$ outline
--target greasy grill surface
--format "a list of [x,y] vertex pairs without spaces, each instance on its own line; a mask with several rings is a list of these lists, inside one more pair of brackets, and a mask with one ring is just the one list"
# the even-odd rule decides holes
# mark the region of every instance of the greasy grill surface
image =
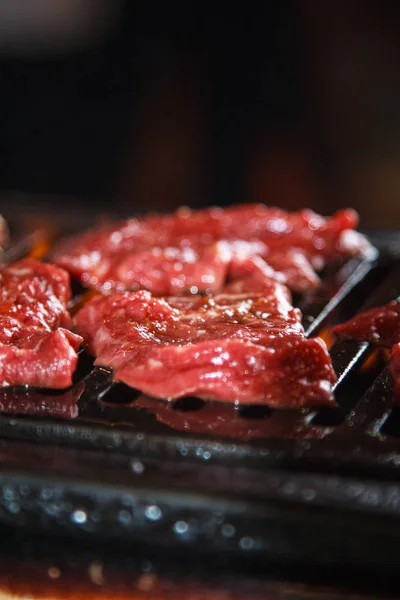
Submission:
[[[400,296],[400,264],[386,243],[379,260],[341,264],[324,275],[324,285],[318,293],[298,299],[308,335],[320,333],[331,346],[330,351],[338,378],[336,389],[337,409],[274,411],[265,407],[225,405],[189,398],[171,402],[156,401],[111,380],[109,370],[92,366],[92,359],[82,351],[73,389],[64,392],[12,389],[0,392],[0,403],[11,413],[14,407],[38,414],[4,414],[0,416],[0,457],[3,467],[0,473],[0,521],[35,528],[114,537],[123,540],[154,540],[163,545],[181,545],[245,553],[260,552],[275,560],[306,561],[345,566],[369,564],[372,569],[396,569],[395,548],[398,543],[396,530],[391,523],[400,516],[400,486],[396,483],[400,461],[400,408],[394,407],[386,352],[373,350],[366,343],[333,342],[329,327],[359,311]],[[12,247],[2,260],[14,259],[19,250]],[[79,302],[83,290],[77,288],[74,303]],[[20,242],[21,253],[30,244]]]

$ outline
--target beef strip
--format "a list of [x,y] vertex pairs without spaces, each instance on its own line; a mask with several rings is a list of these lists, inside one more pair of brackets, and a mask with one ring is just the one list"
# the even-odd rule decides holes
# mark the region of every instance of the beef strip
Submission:
[[334,328],[334,333],[339,339],[348,340],[366,341],[375,344],[386,347],[391,347],[391,354],[390,369],[395,381],[395,389],[394,391],[397,401],[400,401],[400,300],[395,300],[383,306],[377,307],[359,314],[344,324],[339,325]]
[[291,307],[289,289],[274,280],[258,279],[253,274],[241,280],[245,293],[224,293],[209,297],[187,297],[156,298],[146,291],[120,293],[110,296],[93,298],[77,314],[74,321],[77,330],[85,339],[90,353],[96,356],[96,364],[113,368],[113,378],[154,397],[161,398],[177,398],[189,395],[226,402],[261,403],[274,407],[295,408],[308,405],[334,405],[332,386],[336,379],[326,347],[321,339],[305,339],[300,311]]
[[42,263],[34,259],[23,259],[5,268],[0,271],[0,387],[23,385],[48,388],[66,388],[71,385],[77,361],[77,351],[83,339],[70,331],[71,319],[67,309],[67,304],[70,299],[70,285],[68,273],[56,266]]
[[338,338],[343,339],[366,341],[388,347],[400,342],[400,301],[396,300],[385,305],[374,308],[359,314],[347,322],[339,325],[334,328],[334,333]]
[[372,249],[367,240],[354,230],[358,222],[357,214],[350,210],[343,210],[328,218],[324,218],[309,210],[290,213],[261,205],[244,205],[225,209],[212,208],[200,211],[181,209],[172,215],[144,217],[92,230],[64,241],[54,250],[53,259],[81,281],[83,285],[107,292],[112,291],[147,289],[156,294],[164,295],[197,291],[219,292],[229,274],[229,264],[238,256],[261,257],[278,281],[284,282],[293,290],[302,292],[317,286],[319,282],[316,272],[337,257],[371,254]]

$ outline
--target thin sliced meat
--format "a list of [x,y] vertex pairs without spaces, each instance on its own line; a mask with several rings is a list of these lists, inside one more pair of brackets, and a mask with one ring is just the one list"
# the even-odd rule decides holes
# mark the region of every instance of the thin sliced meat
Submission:
[[[314,288],[320,282],[315,272],[336,258],[367,254],[374,252],[368,241],[354,230],[358,221],[357,213],[345,209],[328,218],[324,218],[309,210],[291,213],[261,205],[244,205],[225,209],[212,208],[197,212],[182,208],[173,215],[146,217],[92,230],[64,241],[54,250],[53,259],[81,281],[83,285],[104,291],[147,289],[160,295],[190,292],[192,288],[218,292],[224,283],[223,278],[224,266],[229,260],[228,247],[232,260],[246,252],[248,257],[260,256],[278,274],[277,279],[284,282],[296,292]],[[212,283],[202,281],[205,265],[212,271],[204,274]]]
[[260,204],[243,204],[222,209],[214,207],[200,211],[193,211],[187,208],[179,209],[174,215],[144,220],[147,225],[163,228],[163,235],[174,240],[185,238],[199,241],[202,245],[207,244],[216,239],[255,241],[262,242],[270,252],[293,248],[300,250],[315,268],[320,269],[335,257],[346,257],[370,253],[372,249],[366,238],[354,230],[358,226],[359,216],[353,209],[342,209],[330,217],[323,217],[308,208],[291,213],[275,207],[270,207]]
[[96,364],[112,367],[114,380],[123,382],[152,396],[160,398],[177,398],[190,395],[227,402],[262,403],[276,407],[299,407],[309,405],[333,405],[332,386],[336,379],[326,347],[321,339],[305,339],[299,312],[291,306],[287,288],[270,279],[269,291],[265,286],[263,294],[222,294],[211,297],[182,297],[159,299],[146,292],[116,294],[110,297],[96,297],[80,310],[75,318],[76,329],[84,337],[90,352],[96,356]]
[[393,301],[383,306],[377,307],[359,314],[347,322],[339,325],[334,328],[334,333],[338,338],[362,341],[366,341],[388,347],[400,342],[400,301]]
[[[227,402],[238,401],[242,403],[264,403],[272,407],[283,408],[299,408],[303,406],[328,405],[332,403],[332,388],[326,352],[319,340],[297,340],[278,350],[239,340],[225,339],[217,344],[213,341],[178,347],[167,346],[143,355],[138,365],[136,357],[132,362],[125,363],[115,374],[115,379],[155,397],[177,398],[190,395]],[[168,374],[172,379],[165,380]]]
[[320,282],[318,277],[308,261],[301,253],[296,250],[289,250],[286,252],[275,252],[268,257],[268,264],[256,251],[252,253],[251,248],[254,244],[246,242],[234,242],[231,248],[233,252],[232,258],[229,265],[227,281],[224,286],[224,289],[237,290],[241,289],[241,285],[244,278],[252,277],[257,280],[261,285],[264,280],[268,286],[271,279],[287,285],[289,289],[298,292],[302,292],[306,290],[310,290],[318,286]]
[[304,253],[298,249],[290,248],[285,251],[274,251],[270,253],[266,259],[269,266],[277,272],[282,274],[284,283],[292,290],[296,292],[304,292],[316,288],[321,284],[320,279],[313,268],[310,262]]
[[395,300],[383,306],[377,307],[359,314],[349,321],[334,328],[335,335],[340,339],[348,340],[365,341],[382,346],[388,347],[392,347],[391,351],[390,370],[395,381],[395,388],[394,393],[398,403],[400,400],[400,300]]
[[289,248],[300,250],[315,269],[320,270],[328,263],[338,257],[346,258],[352,256],[367,255],[375,252],[366,238],[354,230],[358,225],[359,219],[357,213],[351,209],[344,209],[327,218],[321,216],[309,209],[304,209],[293,213],[289,213],[280,209],[267,207],[263,205],[242,205],[225,209],[225,222],[221,237],[235,238],[248,240],[257,239],[264,243],[271,253],[276,252],[281,252]]
[[77,351],[83,339],[70,331],[71,319],[67,309],[67,304],[70,299],[70,288],[69,275],[61,268],[32,259],[23,259],[3,269],[0,273],[0,387],[25,385],[39,387],[62,389],[72,385],[72,375],[75,370],[77,361]]
[[[195,251],[191,246],[186,248],[168,247],[164,248],[156,247],[145,251],[127,255],[118,265],[115,270],[115,280],[123,283],[125,288],[134,290],[145,289],[156,295],[172,295],[184,292],[196,293],[211,290],[220,289],[225,281],[232,253],[227,245],[223,243],[217,243]],[[103,284],[103,289],[109,287]]]

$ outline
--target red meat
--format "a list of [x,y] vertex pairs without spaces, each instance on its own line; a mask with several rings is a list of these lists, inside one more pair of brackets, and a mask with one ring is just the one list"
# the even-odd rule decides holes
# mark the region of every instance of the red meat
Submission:
[[51,388],[65,388],[71,385],[72,377],[77,361],[77,351],[82,340],[79,336],[69,331],[71,321],[67,308],[67,303],[70,299],[70,286],[68,273],[53,265],[45,264],[33,259],[23,259],[3,269],[0,273],[0,387],[24,385]]
[[392,347],[390,366],[390,370],[395,381],[395,388],[394,393],[398,403],[400,400],[400,300],[395,300],[383,306],[377,307],[359,314],[346,323],[339,325],[334,328],[334,333],[338,338],[348,340],[367,341],[374,344],[387,347]]
[[189,292],[196,288],[200,291],[219,291],[229,270],[228,266],[238,253],[243,261],[243,252],[248,257],[260,256],[273,270],[282,274],[276,278],[285,282],[292,290],[303,291],[319,285],[316,271],[335,258],[366,254],[372,250],[366,239],[353,230],[358,220],[355,211],[343,210],[326,219],[308,210],[291,213],[261,205],[245,205],[226,209],[214,208],[196,212],[184,208],[172,215],[132,219],[120,224],[99,228],[74,237],[61,243],[55,251],[53,259],[82,281],[83,285],[105,291],[131,289],[146,289],[161,295]]
[[[264,284],[268,287],[271,279],[287,285],[292,290],[300,292],[314,288],[319,285],[319,279],[312,267],[300,252],[291,249],[286,252],[276,252],[270,255],[267,263],[256,249],[260,243],[239,241],[235,242],[220,242],[219,245],[223,244],[230,250],[230,261],[226,268],[224,290],[228,289],[234,291],[243,290],[242,281],[250,277],[258,282],[257,291],[261,291]],[[207,292],[213,292],[211,287]],[[252,287],[251,291],[255,291]]]
[[346,323],[339,325],[334,328],[334,332],[337,337],[341,339],[349,339],[361,341],[366,341],[388,347],[400,342],[400,301],[393,301],[384,306],[377,307],[357,315]]
[[[221,288],[226,278],[228,267],[232,256],[228,246],[222,243],[217,243],[197,250],[190,247],[155,247],[148,250],[123,256],[113,271],[115,280],[123,283],[125,288],[134,290],[146,289],[157,295],[172,295],[187,292],[194,293]],[[103,289],[109,286],[103,284]]]
[[281,252],[291,248],[299,249],[316,270],[320,270],[329,262],[336,257],[346,257],[370,253],[372,249],[366,238],[354,230],[358,224],[358,215],[353,209],[344,209],[336,213],[331,217],[325,218],[308,209],[304,209],[293,213],[289,213],[280,209],[267,207],[263,205],[242,205],[229,208],[225,211],[225,222],[222,237],[235,238],[248,240],[257,239],[263,242],[271,253],[276,251]]
[[262,403],[276,407],[298,407],[306,405],[333,405],[332,388],[335,378],[328,352],[321,339],[305,339],[299,312],[291,306],[287,288],[271,279],[268,290],[265,280],[263,293],[221,294],[211,297],[181,297],[165,299],[154,298],[149,292],[124,293],[106,297],[96,297],[80,310],[75,318],[75,326],[87,343],[90,352],[96,356],[96,364],[114,368],[114,380],[123,382],[152,396],[160,398],[177,398],[190,395],[227,402]]

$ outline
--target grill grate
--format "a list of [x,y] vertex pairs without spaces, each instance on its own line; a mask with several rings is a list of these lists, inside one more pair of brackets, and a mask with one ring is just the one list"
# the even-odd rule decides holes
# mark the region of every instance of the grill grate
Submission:
[[[209,440],[221,438],[221,443],[229,445],[229,438],[245,446],[266,447],[270,438],[320,439],[340,431],[341,435],[351,436],[355,431],[378,434],[392,408],[390,386],[386,372],[375,381],[387,360],[366,343],[346,342],[334,342],[330,350],[338,380],[335,390],[338,408],[306,409],[298,411],[268,409],[257,406],[240,407],[213,402],[204,402],[197,398],[184,399],[173,402],[160,401],[144,396],[122,384],[113,384],[109,369],[93,366],[93,359],[81,351],[73,389],[59,392],[50,390],[23,391],[16,389],[0,392],[0,403],[5,407],[24,405],[26,413],[35,412],[40,397],[44,398],[44,409],[41,415],[1,415],[0,420],[0,432],[3,436],[54,442],[103,447],[105,438],[109,449],[130,450],[129,440],[139,434],[162,438],[170,444],[178,436],[184,435],[188,442],[201,436]],[[298,303],[304,314],[304,323],[307,335],[321,334],[330,341],[330,326],[349,317],[357,304],[359,309],[386,302],[400,293],[400,266],[395,263],[384,265],[374,260],[352,261],[325,275],[321,289],[301,299]],[[56,417],[71,415],[59,409],[68,399],[79,397],[76,413],[69,423],[61,421]],[[75,294],[71,307],[80,304],[84,290],[74,283]],[[379,285],[363,304],[359,300],[364,297],[364,289],[370,289],[378,281]],[[384,401],[381,396],[383,386],[386,393]],[[49,406],[52,402],[54,409],[53,416]],[[367,361],[372,363],[366,368]]]
[[[211,548],[263,552],[275,558],[309,560],[350,565],[353,561],[365,560],[374,543],[383,555],[378,568],[394,568],[394,562],[386,559],[392,543],[384,544],[382,536],[394,535],[392,527],[375,523],[370,516],[398,517],[400,510],[400,487],[395,484],[400,464],[400,409],[393,406],[391,382],[387,367],[387,354],[364,343],[333,342],[330,351],[338,379],[336,387],[337,409],[278,411],[258,406],[240,407],[187,398],[170,403],[149,398],[121,384],[112,383],[110,370],[93,366],[93,360],[82,350],[73,388],[64,392],[11,389],[0,392],[0,404],[10,413],[0,415],[0,458],[5,468],[0,473],[0,520],[26,526],[137,539],[160,532],[160,544],[202,544]],[[353,315],[356,311],[384,303],[400,295],[400,262],[385,249],[379,260],[351,261],[325,274],[322,289],[299,300],[307,335],[321,334],[330,343],[330,326]],[[360,514],[370,520],[358,544],[351,540],[351,549],[343,547],[356,533]],[[337,532],[328,514],[317,512],[321,509],[332,511],[349,510]],[[309,531],[313,531],[308,549],[296,542]],[[26,461],[26,442],[40,444]],[[317,553],[329,536],[333,551]],[[158,514],[168,515],[157,530]],[[82,290],[77,288],[74,303],[79,302]],[[149,505],[160,509],[146,514]]]
[[[96,445],[97,438],[101,447],[105,437],[109,439],[108,447],[122,450],[118,433],[125,433],[130,426],[136,436],[139,428],[142,434],[169,439],[183,433],[188,440],[204,435],[208,439],[221,437],[234,439],[245,445],[267,445],[270,438],[320,439],[337,432],[351,437],[355,432],[378,435],[392,411],[390,379],[386,371],[379,377],[386,360],[365,343],[347,342],[334,342],[330,350],[338,381],[335,388],[338,408],[306,409],[299,411],[278,411],[255,406],[244,408],[199,400],[195,398],[166,403],[145,397],[122,384],[112,383],[109,369],[93,367],[93,359],[82,350],[72,390],[62,391],[44,390],[26,391],[15,389],[0,392],[0,403],[8,412],[19,411],[35,413],[39,404],[43,404],[42,414],[0,416],[0,431],[3,436],[54,442],[66,441],[80,445]],[[347,318],[357,310],[361,310],[386,302],[400,294],[400,264],[395,260],[382,260],[378,262],[375,258],[362,261],[353,260],[326,273],[320,290],[301,298],[297,304],[302,309],[307,336],[321,334],[330,341],[329,328],[334,323]],[[9,261],[26,252],[40,235],[34,232],[23,238],[3,255],[3,261]],[[71,306],[80,304],[84,290],[74,282],[74,298]],[[394,411],[385,435],[394,436],[397,411]],[[73,413],[62,411],[63,405],[72,403],[79,397],[77,408]],[[67,423],[60,421],[58,417],[71,417],[75,419]],[[372,294],[364,294],[372,287],[376,288]],[[359,302],[366,296],[367,302]]]

